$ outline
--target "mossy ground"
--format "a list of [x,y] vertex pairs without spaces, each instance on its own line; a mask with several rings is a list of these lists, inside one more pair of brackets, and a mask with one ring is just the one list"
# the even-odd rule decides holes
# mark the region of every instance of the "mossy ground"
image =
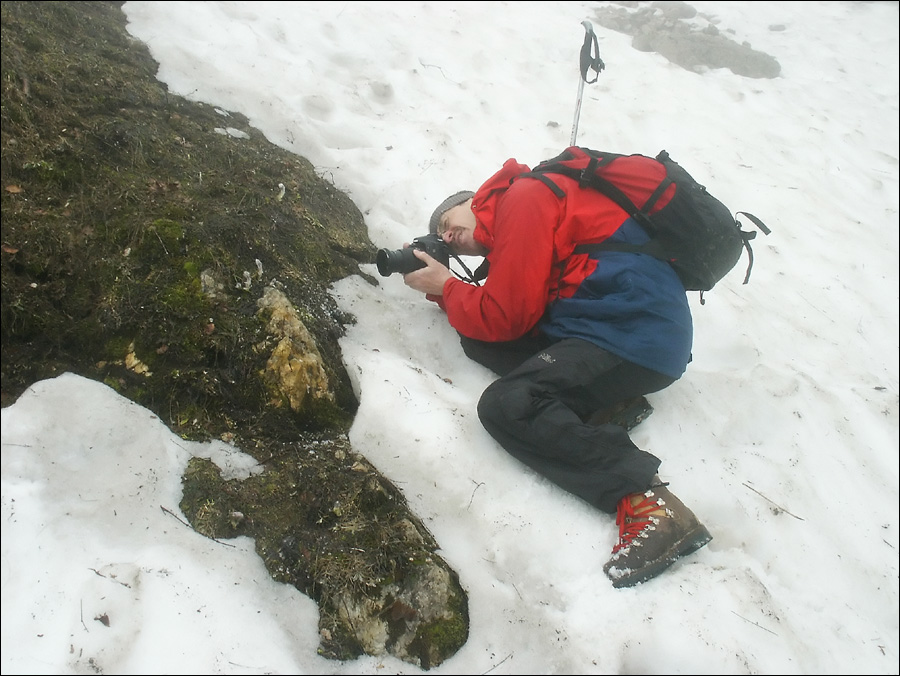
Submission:
[[[306,160],[271,145],[240,116],[171,96],[155,78],[156,65],[144,47],[128,37],[117,3],[3,2],[2,135],[3,218],[2,289],[3,362],[2,395],[6,404],[33,382],[68,370],[102,381],[154,411],[184,437],[218,436],[232,426],[284,429],[289,435],[307,420],[260,420],[257,372],[263,355],[246,350],[260,333],[255,304],[260,287],[274,279],[294,302],[323,351],[337,397],[337,410],[314,412],[340,423],[356,406],[335,341],[351,318],[343,316],[326,292],[327,284],[359,270],[358,264],[374,256],[362,218],[351,201],[320,176]],[[215,131],[240,128],[248,138],[236,138]],[[203,287],[206,279],[222,288],[213,296]],[[125,362],[129,354],[143,365],[137,372]],[[277,199],[279,182],[286,186],[285,198]]]
[[[342,361],[338,341],[352,318],[341,312],[327,290],[330,285],[376,257],[360,211],[306,160],[270,144],[243,116],[171,95],[155,76],[157,66],[144,45],[128,36],[120,2],[2,2],[2,161],[2,248],[0,254],[2,297],[1,405],[9,406],[34,382],[69,371],[102,382],[155,413],[174,432],[190,440],[225,439],[256,458],[267,471],[244,481],[224,481],[208,461],[193,459],[184,478],[183,513],[200,533],[216,538],[251,535],[273,578],[292,584],[320,602],[323,654],[345,660],[363,651],[332,605],[343,592],[365,596],[410,573],[419,560],[439,561],[434,540],[409,511],[401,493],[350,448],[346,435],[358,405]],[[276,286],[291,301],[318,348],[332,396],[309,400],[300,411],[274,400],[271,384],[263,376],[273,339],[256,305],[266,284]],[[459,589],[455,619],[445,624],[441,647],[426,637],[420,653],[423,665],[437,664],[466,641],[466,598]]]

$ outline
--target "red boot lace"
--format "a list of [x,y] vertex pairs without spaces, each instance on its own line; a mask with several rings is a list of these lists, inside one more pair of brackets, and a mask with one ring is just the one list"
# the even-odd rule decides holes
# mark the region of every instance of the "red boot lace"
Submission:
[[632,505],[631,496],[626,496],[620,500],[617,506],[617,523],[620,529],[619,541],[612,550],[613,554],[630,545],[645,529],[652,522],[649,513],[660,507],[655,496],[648,496],[644,493],[644,498],[637,505]]

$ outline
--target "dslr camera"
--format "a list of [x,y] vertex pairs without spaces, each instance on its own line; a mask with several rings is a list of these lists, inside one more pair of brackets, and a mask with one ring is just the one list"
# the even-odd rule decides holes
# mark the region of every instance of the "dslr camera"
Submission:
[[406,274],[415,270],[425,267],[425,263],[420,260],[412,252],[417,249],[426,253],[442,264],[449,268],[450,252],[449,248],[437,234],[428,234],[414,239],[408,247],[397,250],[379,249],[376,255],[376,264],[379,272],[384,278],[394,273]]

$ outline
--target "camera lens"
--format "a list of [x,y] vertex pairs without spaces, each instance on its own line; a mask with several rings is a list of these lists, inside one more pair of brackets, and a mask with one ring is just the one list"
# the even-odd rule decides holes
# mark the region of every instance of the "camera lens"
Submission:
[[376,263],[378,271],[381,275],[387,277],[394,273],[405,274],[426,266],[414,255],[411,247],[406,248],[392,251],[387,249],[379,249],[376,255]]

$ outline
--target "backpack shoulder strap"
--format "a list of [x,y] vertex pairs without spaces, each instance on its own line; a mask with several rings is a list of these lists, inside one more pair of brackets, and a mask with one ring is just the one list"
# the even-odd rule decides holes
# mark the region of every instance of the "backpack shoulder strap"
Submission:
[[[553,160],[538,165],[530,172],[519,175],[514,180],[521,178],[533,178],[543,182],[560,200],[566,193],[546,174],[559,174],[567,176],[578,182],[581,188],[591,188],[600,192],[615,202],[631,217],[638,221],[651,237],[650,241],[640,245],[608,241],[576,245],[572,253],[578,254],[591,253],[597,251],[616,251],[647,254],[664,261],[669,260],[658,240],[652,238],[652,225],[641,210],[617,187],[597,174],[597,169],[612,161],[614,156],[602,160],[592,156],[587,166],[582,169],[570,167]],[[665,179],[648,200],[648,205],[652,205],[671,183],[671,179]]]
[[539,180],[543,183],[561,200],[565,196],[565,192],[554,182],[543,173],[541,172],[533,171],[531,172],[525,173],[518,176],[513,179],[514,180],[521,178],[534,178]]
[[[566,175],[577,182],[580,188],[591,188],[603,194],[614,202],[628,214],[640,222],[642,226],[649,229],[648,234],[653,235],[652,226],[644,216],[665,192],[673,181],[668,176],[661,182],[647,200],[642,209],[637,207],[617,186],[600,175],[599,170],[621,156],[609,153],[604,156],[583,149],[589,158],[587,165],[582,168],[571,167],[561,162],[556,158],[540,164],[522,177],[538,178],[546,183],[546,173]],[[561,197],[560,193],[554,190],[557,195]]]
[[[582,148],[589,159],[587,165],[582,168],[572,167],[559,160],[571,159],[571,155],[565,154],[537,165],[532,171],[519,177],[537,178],[549,186],[560,199],[564,193],[547,178],[546,174],[558,174],[567,176],[577,182],[580,188],[589,188],[597,191],[609,198],[640,224],[652,240],[658,232],[647,214],[674,181],[669,176],[665,177],[647,199],[641,209],[614,184],[600,175],[600,169],[622,156],[617,154],[602,154]],[[619,249],[619,245],[609,244],[609,248]],[[641,251],[657,255],[645,247]]]

